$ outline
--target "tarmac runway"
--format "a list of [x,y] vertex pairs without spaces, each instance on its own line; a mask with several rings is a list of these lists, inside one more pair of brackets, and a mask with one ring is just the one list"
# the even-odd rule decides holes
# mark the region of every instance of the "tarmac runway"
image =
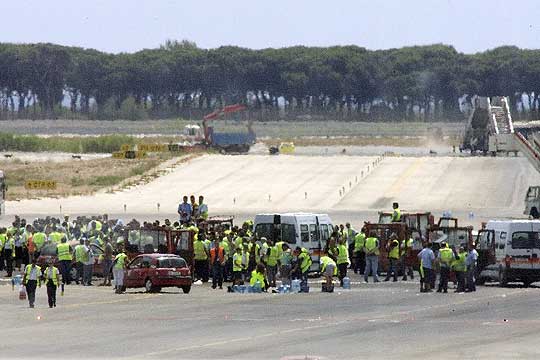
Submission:
[[352,290],[336,290],[334,294],[321,293],[319,284],[312,282],[310,294],[229,294],[224,290],[212,290],[208,285],[196,286],[186,295],[175,289],[158,294],[148,294],[134,289],[123,295],[113,294],[112,288],[68,286],[64,297],[58,297],[58,308],[47,308],[45,287],[38,289],[36,309],[29,309],[26,301],[20,301],[9,285],[0,286],[0,317],[4,331],[0,345],[0,358],[51,358],[250,359],[349,359],[372,358],[416,359],[424,358],[465,359],[494,359],[539,358],[540,348],[537,343],[540,330],[539,288],[500,288],[495,285],[481,286],[476,293],[458,294],[418,293],[418,281],[392,283],[364,284],[354,274]]
[[71,215],[108,213],[124,218],[138,217],[143,219],[166,218],[177,218],[176,210],[183,194],[204,195],[211,214],[226,214],[245,219],[262,212],[282,212],[301,211],[327,213],[335,216],[338,222],[350,220],[358,227],[364,219],[374,220],[379,210],[390,210],[392,201],[398,201],[403,211],[431,211],[437,216],[447,211],[459,216],[463,222],[477,226],[490,218],[523,217],[524,199],[528,186],[540,184],[540,176],[524,158],[505,157],[499,158],[446,156],[420,157],[389,157],[340,155],[330,156],[289,156],[247,155],[239,156],[205,155],[179,166],[169,173],[147,184],[114,193],[101,192],[93,196],[80,196],[58,199],[11,201],[6,204],[7,217],[2,222],[7,222],[16,214],[28,217],[66,213]]

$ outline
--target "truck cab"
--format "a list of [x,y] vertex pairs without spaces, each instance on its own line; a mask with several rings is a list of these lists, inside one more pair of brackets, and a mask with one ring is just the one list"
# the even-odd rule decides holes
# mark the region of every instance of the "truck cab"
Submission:
[[524,214],[529,216],[533,219],[540,219],[540,186],[532,186],[528,188],[527,193],[525,197],[525,207]]
[[297,246],[306,248],[310,252],[313,263],[310,271],[317,272],[320,266],[320,255],[332,233],[333,229],[331,218],[326,214],[300,213],[274,213],[272,214],[259,214],[255,216],[254,225],[254,232],[258,238],[265,237],[275,242],[281,240],[288,244],[293,249]]

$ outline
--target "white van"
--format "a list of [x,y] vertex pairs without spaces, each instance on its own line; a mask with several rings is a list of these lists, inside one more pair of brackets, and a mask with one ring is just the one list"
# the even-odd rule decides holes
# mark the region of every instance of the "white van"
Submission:
[[[490,278],[499,281],[500,285],[504,286],[509,282],[518,281],[522,282],[527,286],[536,281],[540,281],[540,220],[505,220],[503,221],[489,221],[486,226],[485,230],[480,231],[485,235],[481,237],[479,246],[484,247],[493,247],[495,251],[495,259],[494,264],[487,265],[480,273],[480,278]],[[488,244],[483,244],[483,239],[487,239]]]
[[330,217],[326,214],[298,213],[273,213],[269,214],[259,214],[255,216],[254,225],[254,232],[259,237],[265,237],[274,241],[280,239],[288,244],[293,251],[297,246],[307,248],[312,256],[313,263],[310,271],[319,271],[320,267],[319,259],[321,250],[324,248],[333,230],[333,226]]

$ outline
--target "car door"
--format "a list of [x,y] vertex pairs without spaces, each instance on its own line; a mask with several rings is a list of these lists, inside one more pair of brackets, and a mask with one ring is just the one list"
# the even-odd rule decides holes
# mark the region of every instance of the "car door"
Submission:
[[143,259],[142,256],[137,256],[127,267],[124,282],[126,287],[137,287],[138,280],[137,282],[137,280],[140,275],[140,268]]
[[145,286],[145,281],[148,277],[152,279],[156,276],[157,260],[156,259],[148,256],[143,256],[143,257],[139,272],[139,275],[137,279],[137,286],[141,287]]

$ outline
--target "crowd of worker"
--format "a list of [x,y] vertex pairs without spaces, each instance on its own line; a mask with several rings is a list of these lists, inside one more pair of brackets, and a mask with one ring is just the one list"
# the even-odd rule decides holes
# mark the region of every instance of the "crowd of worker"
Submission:
[[[29,306],[34,306],[36,288],[42,281],[46,284],[50,307],[56,306],[56,292],[58,287],[74,283],[91,287],[93,279],[93,267],[97,255],[103,270],[101,286],[111,286],[113,274],[115,292],[120,293],[124,292],[123,279],[128,260],[123,235],[137,229],[154,229],[158,227],[170,229],[190,229],[193,233],[193,249],[194,281],[207,282],[212,279],[212,289],[222,289],[224,282],[232,282],[228,290],[233,291],[234,286],[247,283],[264,291],[277,288],[278,278],[283,286],[290,285],[293,280],[300,280],[300,292],[309,292],[308,277],[312,264],[312,253],[304,247],[291,245],[277,238],[275,240],[258,236],[251,221],[245,221],[241,227],[219,224],[211,228],[203,226],[208,218],[208,208],[201,195],[197,204],[193,195],[189,199],[186,195],[178,208],[179,220],[174,223],[167,219],[162,225],[159,221],[140,223],[134,219],[125,225],[122,220],[111,219],[106,215],[71,219],[67,215],[62,219],[51,217],[34,220],[31,224],[17,216],[9,228],[0,228],[0,271],[5,271],[7,277],[12,277],[14,269],[22,273],[22,282],[28,295]],[[374,282],[379,282],[379,264],[381,260],[381,244],[375,231],[368,233],[365,228],[358,232],[348,223],[335,227],[324,247],[319,253],[321,274],[324,278],[323,291],[333,292],[335,275],[343,287],[349,270],[364,277],[365,283],[371,275]],[[437,292],[447,292],[449,280],[453,271],[457,284],[456,292],[475,291],[475,277],[478,255],[473,246],[455,248],[443,243],[434,252],[431,243],[424,242],[424,247],[418,254],[421,292],[432,292],[435,286],[437,268],[441,274]],[[386,244],[384,251],[388,264],[385,281],[398,281],[398,273],[402,274],[402,280],[414,279],[411,255],[413,239],[398,240],[397,236],[392,234]],[[38,264],[37,260],[42,252],[46,252],[49,244],[54,244],[57,263]],[[391,221],[400,221],[400,209],[395,203]],[[91,243],[98,245],[102,251],[99,255],[94,253]],[[76,270],[73,277],[72,263]]]

